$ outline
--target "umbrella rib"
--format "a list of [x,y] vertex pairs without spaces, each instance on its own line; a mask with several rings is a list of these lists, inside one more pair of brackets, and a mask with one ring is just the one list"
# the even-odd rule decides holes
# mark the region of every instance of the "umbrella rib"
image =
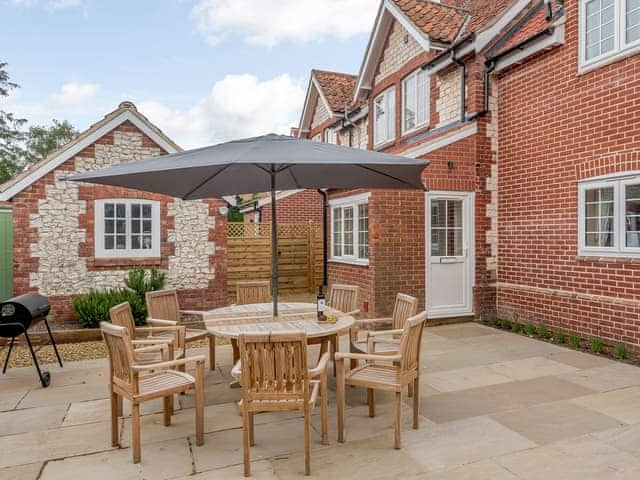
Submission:
[[289,169],[289,173],[291,176],[297,188],[301,188],[300,184],[298,180],[293,171],[293,169]]
[[208,177],[185,195],[181,198],[188,200],[191,195],[207,183],[213,179],[229,167],[232,164],[227,164],[222,167],[222,168],[212,175]]
[[410,183],[406,181],[389,174],[382,172],[370,167],[368,167],[365,165],[360,165],[358,166],[364,169],[397,181],[409,186],[415,189],[415,186]]

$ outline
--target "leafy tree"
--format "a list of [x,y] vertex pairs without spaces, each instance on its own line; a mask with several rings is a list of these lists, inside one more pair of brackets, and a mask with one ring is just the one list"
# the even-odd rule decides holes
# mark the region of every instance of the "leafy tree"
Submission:
[[[21,130],[27,119],[16,118],[12,113],[0,109],[0,182],[4,182],[23,169],[25,164],[26,156],[26,152],[23,145],[26,138],[25,132]],[[0,99],[8,96],[10,91],[18,87],[18,85],[10,81],[9,75],[5,68],[7,64],[0,62]]]
[[27,132],[26,145],[27,153],[29,162],[37,161],[45,157],[50,153],[68,142],[79,133],[67,120],[61,122],[54,119],[52,126],[31,126]]

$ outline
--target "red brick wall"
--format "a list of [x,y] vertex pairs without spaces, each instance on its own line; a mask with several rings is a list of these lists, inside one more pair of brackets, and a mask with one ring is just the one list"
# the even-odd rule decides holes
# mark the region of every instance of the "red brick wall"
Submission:
[[[278,222],[287,223],[306,223],[310,222],[317,223],[322,223],[322,205],[323,197],[316,190],[308,189],[276,201],[276,217]],[[271,204],[269,203],[261,208],[261,222],[271,222]]]
[[[86,257],[88,270],[127,270],[139,265],[167,268],[167,256],[174,254],[173,243],[167,242],[167,231],[173,228],[173,217],[167,216],[167,204],[174,200],[170,197],[113,187],[81,184],[78,191],[79,200],[86,200],[86,213],[79,216],[79,222],[82,228],[86,228],[86,241],[79,246],[78,257]],[[161,259],[133,259],[95,260],[94,255],[94,217],[93,200],[104,198],[128,198],[126,197],[156,200],[161,202]],[[38,243],[38,229],[30,227],[30,215],[38,212],[38,201],[46,197],[45,186],[54,184],[54,172],[51,172],[15,196],[10,203],[13,210],[14,245],[13,243],[14,279],[13,286],[15,295],[38,290],[30,286],[29,276],[38,272],[39,259],[31,254],[31,244]],[[226,297],[226,217],[217,216],[217,208],[225,203],[221,200],[209,200],[210,215],[215,215],[217,228],[210,230],[210,240],[215,242],[217,252],[209,258],[211,267],[215,269],[216,277],[206,289],[180,291],[179,294],[184,308],[213,308],[224,304]],[[54,325],[68,324],[73,326],[77,324],[71,304],[74,294],[49,296],[52,308],[49,318]],[[57,171],[73,171],[76,158],[95,158],[94,145],[92,145],[57,168]],[[127,122],[114,129],[123,132],[140,132],[132,123]],[[100,138],[96,143],[113,144],[113,131]],[[150,138],[143,134],[143,147],[159,147]]]
[[536,57],[502,74],[499,81],[500,122],[499,127],[500,152],[499,167],[499,263],[497,305],[499,314],[525,320],[542,321],[554,328],[578,332],[584,336],[599,336],[610,342],[625,342],[640,349],[640,289],[638,285],[640,259],[584,258],[578,257],[577,236],[577,180],[596,175],[638,169],[640,124],[636,119],[639,100],[640,56],[635,55],[578,76],[578,0],[568,0],[565,5],[567,11],[566,44]]

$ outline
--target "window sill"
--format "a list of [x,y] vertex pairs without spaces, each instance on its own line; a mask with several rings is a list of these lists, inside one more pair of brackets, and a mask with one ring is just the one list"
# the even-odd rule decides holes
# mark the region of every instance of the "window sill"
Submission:
[[368,267],[369,265],[369,260],[348,259],[336,258],[330,258],[327,262],[334,263],[338,263],[352,265],[357,266]]
[[640,262],[640,253],[612,253],[608,254],[603,252],[594,253],[582,252],[577,255],[576,260],[579,261],[611,263],[631,263]]
[[114,267],[147,266],[160,266],[163,260],[159,257],[149,258],[150,257],[136,258],[125,258],[115,257],[113,258],[95,258],[93,262],[93,267]]
[[636,44],[618,52],[601,58],[590,63],[580,64],[578,68],[578,75],[586,74],[594,70],[619,61],[636,54],[640,53],[640,44]]

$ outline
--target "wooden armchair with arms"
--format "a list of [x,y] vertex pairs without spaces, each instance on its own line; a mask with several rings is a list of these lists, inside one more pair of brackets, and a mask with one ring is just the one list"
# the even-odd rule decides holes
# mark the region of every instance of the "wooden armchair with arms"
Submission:
[[[101,321],[100,328],[107,347],[109,360],[111,418],[111,434],[113,446],[119,446],[118,419],[119,399],[126,398],[131,401],[132,419],[132,444],[133,462],[138,463],[141,459],[140,432],[140,403],[159,398],[164,398],[164,426],[170,425],[172,412],[171,399],[174,394],[194,390],[196,394],[196,444],[201,446],[204,442],[204,356],[199,356],[178,360],[168,360],[168,346],[163,344],[134,349],[127,328]],[[160,362],[141,364],[138,357],[142,353],[153,353],[153,350],[160,351],[165,360]],[[196,378],[182,371],[187,363],[196,363]]]
[[[359,386],[367,388],[367,394],[370,418],[375,415],[375,389],[395,392],[396,407],[395,416],[395,437],[394,448],[401,448],[401,433],[402,391],[405,386],[413,385],[413,428],[417,429],[419,425],[419,404],[420,400],[419,389],[420,346],[424,325],[427,319],[426,311],[407,319],[398,341],[393,343],[398,347],[396,352],[392,354],[384,354],[368,353],[364,354],[352,353],[336,353],[335,358],[337,366],[337,380],[338,442],[344,442],[345,429],[344,422],[345,400],[345,385]],[[356,368],[345,373],[344,366],[344,359],[367,361],[365,365]],[[385,339],[379,338],[371,341],[372,348],[377,343],[383,343]]]
[[239,305],[263,303],[267,303],[271,301],[271,282],[267,280],[265,281],[240,281],[236,283],[236,297],[238,306]]
[[[334,284],[331,288],[328,301],[329,306],[349,316],[357,317],[360,313],[358,307],[359,287],[354,285]],[[331,349],[332,359],[334,354],[338,349],[338,337],[331,338]],[[358,333],[358,327],[353,327],[350,332],[350,341],[357,339]],[[335,373],[335,364],[334,366],[334,375]]]

